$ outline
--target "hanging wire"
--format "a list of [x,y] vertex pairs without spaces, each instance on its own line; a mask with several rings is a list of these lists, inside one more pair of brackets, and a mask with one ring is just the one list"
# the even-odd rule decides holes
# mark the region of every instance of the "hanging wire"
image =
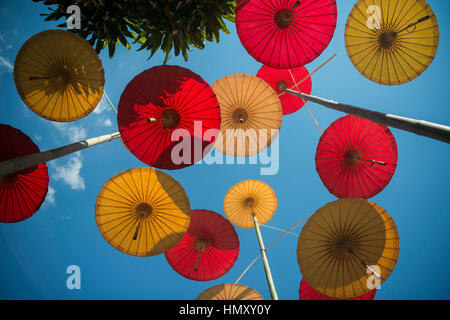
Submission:
[[[295,85],[288,89],[292,89],[291,90],[309,78],[318,71],[322,68],[334,58],[338,55],[336,53],[332,56],[321,65],[318,67],[313,71],[306,77],[299,82],[294,84]],[[283,92],[278,95],[278,96],[282,96],[283,95],[287,93],[285,92]]]
[[108,96],[106,92],[106,90],[104,90],[104,94],[113,110],[116,112],[117,115],[117,111],[116,109],[113,105]]
[[[323,135],[323,131],[322,129],[313,115],[308,106],[306,100],[302,99],[302,100],[310,115],[312,119],[317,127],[321,132]],[[294,83],[296,83],[296,81],[291,71],[291,69],[288,69],[292,79]],[[297,84],[294,85],[299,93],[300,91],[300,89],[299,89]],[[304,78],[307,79],[308,77]],[[304,81],[303,79],[302,82]]]
[[261,226],[264,227],[276,230],[283,232],[285,232],[292,235],[296,237],[300,236],[299,235],[285,230],[271,226],[265,224]]
[[[312,216],[312,214],[310,215],[293,226],[287,230],[273,241],[266,247],[266,251],[275,243],[285,235],[291,231],[293,229],[308,219]],[[234,284],[238,284],[238,283],[241,279],[247,272],[251,267],[261,256],[261,254],[259,254],[246,268],[243,272],[234,283]]]

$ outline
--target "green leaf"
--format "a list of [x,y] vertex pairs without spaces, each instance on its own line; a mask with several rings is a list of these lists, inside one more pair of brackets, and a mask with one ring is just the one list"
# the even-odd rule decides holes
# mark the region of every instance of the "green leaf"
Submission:
[[124,46],[125,46],[125,48],[129,50],[130,49],[130,45],[128,41],[123,34],[119,32],[118,35],[118,39],[120,43]]
[[111,59],[114,55],[116,47],[116,44],[113,42],[109,42],[108,45],[109,56]]

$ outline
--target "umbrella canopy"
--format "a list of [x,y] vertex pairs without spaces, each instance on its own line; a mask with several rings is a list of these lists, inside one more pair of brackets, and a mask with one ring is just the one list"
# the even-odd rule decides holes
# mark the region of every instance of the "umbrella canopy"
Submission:
[[238,257],[239,251],[239,238],[234,228],[230,222],[219,214],[208,210],[192,210],[189,228],[181,241],[173,248],[165,252],[166,259],[173,269],[181,275],[191,280],[204,281],[214,280],[222,276],[230,270],[233,266]]
[[198,296],[195,300],[264,300],[262,296],[255,290],[251,288],[242,285],[236,284],[220,284],[207,289]]
[[399,252],[399,238],[396,226],[390,215],[382,208],[376,204],[364,199],[354,198],[346,198],[329,203],[318,210],[308,219],[300,234],[297,247],[297,255],[299,267],[305,281],[321,294],[338,299],[351,299],[365,295],[374,289],[370,284],[377,277],[380,285],[388,278],[396,264]]
[[222,121],[220,128],[220,133],[214,146],[219,151],[226,154],[237,157],[246,157],[257,154],[269,146],[277,136],[282,123],[282,109],[280,101],[275,91],[263,80],[254,76],[243,74],[236,74],[219,79],[213,83],[212,87],[219,101]]
[[[173,170],[189,166],[201,160],[211,147],[220,127],[220,113],[219,104],[214,93],[206,82],[200,76],[185,68],[177,66],[162,65],[154,67],[144,71],[129,82],[122,94],[119,102],[117,119],[119,128],[123,141],[129,150],[138,158],[145,163],[156,168]],[[205,135],[206,130],[218,130],[213,135]]]
[[232,224],[242,228],[254,228],[254,224],[252,216],[252,211],[256,216],[259,224],[263,225],[271,219],[277,208],[277,200],[276,195],[272,188],[267,184],[258,180],[246,180],[238,183],[231,187],[225,196],[223,204],[225,214]]
[[236,24],[237,32],[241,42],[250,55],[259,62],[271,67],[281,69],[300,67],[310,62],[316,58],[325,50],[332,38],[336,27],[337,11],[335,0],[304,0],[300,1],[292,0],[281,1],[261,0],[243,0],[238,3],[236,9]]
[[158,170],[151,168],[134,168],[119,173],[110,179],[103,187],[97,197],[95,208],[95,216],[97,225],[104,239],[113,247],[127,254],[138,256],[153,256],[166,251],[175,246],[183,237],[189,226],[190,218],[190,206],[188,197],[180,184],[170,176]]
[[[315,290],[310,286],[307,283],[303,278],[300,283],[299,296],[299,300],[342,300],[344,299],[339,299],[333,298],[323,295]],[[358,297],[348,300],[373,300],[376,294],[377,289],[374,289],[367,294],[360,297]]]
[[[0,177],[0,222],[7,223],[12,223],[22,221],[32,216],[40,208],[44,201],[47,193],[49,180],[48,169],[45,162],[36,166],[5,176]],[[0,124],[0,139],[1,143],[0,154],[0,162],[34,153],[38,153],[39,149],[30,138],[21,131],[5,124]]]
[[385,85],[398,85],[412,80],[422,74],[431,63],[436,53],[439,41],[439,32],[437,19],[429,5],[423,0],[401,0],[391,1],[369,0],[359,0],[355,5],[348,18],[345,31],[345,44],[350,60],[361,74],[372,81]]
[[23,101],[33,112],[46,119],[59,122],[66,122],[81,119],[94,110],[102,98],[105,79],[101,60],[87,41],[71,32],[62,30],[47,30],[33,36],[24,43],[16,57],[14,68],[14,81],[19,94]]
[[340,198],[350,197],[371,198],[384,189],[391,179],[396,169],[398,157],[395,138],[387,127],[352,115],[348,115],[337,120],[330,125],[320,138],[315,157],[316,169],[323,183],[331,193]]
[[[295,89],[303,93],[310,94],[312,89],[312,82],[308,71],[304,66],[292,69],[277,69],[266,66],[263,65],[259,70],[256,76],[264,80],[275,90],[278,95],[284,93],[284,89],[295,87]],[[293,113],[300,109],[305,103],[304,99],[288,94],[284,94],[279,97],[282,105],[283,115],[285,115]],[[302,82],[296,86],[295,85],[302,80]]]

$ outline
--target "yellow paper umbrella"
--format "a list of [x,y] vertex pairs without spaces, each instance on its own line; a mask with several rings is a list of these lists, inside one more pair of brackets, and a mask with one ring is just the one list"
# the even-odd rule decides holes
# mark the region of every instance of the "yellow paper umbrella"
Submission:
[[273,88],[263,80],[252,75],[240,74],[234,74],[220,79],[213,83],[211,87],[215,93],[220,105],[221,113],[221,122],[220,133],[214,146],[218,150],[222,153],[237,157],[246,157],[257,154],[269,146],[277,136],[282,122],[282,108],[280,100],[277,94]]
[[242,285],[234,284],[220,284],[207,289],[200,294],[195,300],[264,300],[262,296],[255,290],[251,288]]
[[180,184],[170,176],[158,170],[151,168],[134,168],[119,173],[109,180],[103,187],[98,195],[95,207],[95,216],[98,228],[107,242],[115,248],[125,253],[136,256],[153,256],[164,252],[175,246],[182,238],[188,229],[190,221],[190,206],[188,197]]
[[16,57],[14,68],[14,78],[17,90],[24,103],[34,112],[45,119],[60,122],[74,121],[84,117],[94,110],[102,98],[105,80],[103,67],[99,57],[87,41],[71,32],[62,30],[47,30],[34,35],[24,43]]
[[399,238],[396,226],[390,215],[382,208],[376,204],[365,199],[353,198],[345,198],[327,204],[313,214],[303,228],[299,237],[297,249],[298,264],[306,282],[317,291],[324,295],[334,298],[343,299],[350,299],[362,296],[370,292],[386,280],[394,268],[398,258],[399,250]]
[[225,214],[231,223],[243,228],[255,228],[258,241],[260,247],[261,255],[271,296],[273,300],[279,300],[276,292],[268,261],[264,244],[260,230],[259,223],[264,224],[269,221],[275,212],[277,205],[277,200],[274,190],[267,184],[258,180],[246,180],[236,184],[229,190],[225,196],[223,204]]
[[345,43],[350,59],[359,72],[367,78],[378,83],[386,85],[398,85],[412,80],[422,74],[431,63],[436,53],[439,41],[439,32],[437,18],[425,0],[359,0],[355,5],[348,18],[345,31]]
[[277,208],[277,200],[276,195],[272,188],[267,184],[258,180],[245,180],[234,185],[227,193],[224,199],[223,205],[225,214],[230,221],[237,226],[243,228],[254,228],[254,223],[252,213],[256,215],[259,224],[265,224],[271,219]]

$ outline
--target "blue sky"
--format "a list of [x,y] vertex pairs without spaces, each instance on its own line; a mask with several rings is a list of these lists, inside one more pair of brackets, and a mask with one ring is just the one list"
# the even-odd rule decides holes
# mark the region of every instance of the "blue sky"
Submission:
[[[163,255],[141,258],[126,255],[112,248],[99,233],[94,219],[94,205],[98,193],[106,181],[120,171],[144,165],[123,147],[119,139],[49,163],[50,192],[42,208],[31,219],[15,224],[0,224],[0,299],[194,299],[207,288],[217,284],[234,282],[259,252],[254,230],[236,228],[240,239],[240,254],[234,267],[224,276],[214,281],[197,282],[183,278],[171,269]],[[379,194],[371,199],[389,212],[397,225],[400,237],[400,254],[396,268],[377,294],[376,299],[450,299],[450,265],[450,210],[448,205],[450,169],[448,163],[450,148],[444,143],[392,129],[398,145],[399,159],[397,170],[389,185]],[[287,229],[335,198],[323,185],[315,169],[314,157],[320,133],[303,107],[299,112],[284,117],[279,137],[280,166],[277,175],[260,176],[260,165],[195,165],[181,170],[168,172],[184,186],[193,209],[208,209],[223,214],[222,202],[227,190],[237,182],[248,179],[259,179],[271,185],[278,197],[278,209],[268,226]],[[312,94],[376,110],[450,125],[450,110],[448,105],[450,40],[450,2],[441,0],[428,0],[439,21],[440,43],[435,60],[421,76],[409,83],[392,87],[382,86],[366,79],[353,67],[346,53],[344,42],[345,22],[355,1],[338,1],[338,23],[333,40],[321,56],[306,66],[310,72],[336,52],[338,57],[312,77]],[[81,139],[118,131],[115,114],[104,101],[86,118],[67,124],[58,125],[38,117],[23,104],[14,85],[12,70],[16,54],[25,41],[39,31],[54,28],[56,23],[45,23],[39,14],[47,11],[43,5],[24,0],[8,1],[0,3],[0,123],[6,123],[21,130],[32,138],[43,151]],[[248,55],[240,43],[234,24],[229,24],[231,35],[221,35],[221,43],[208,43],[205,50],[193,50],[187,63],[181,58],[170,58],[169,64],[180,65],[198,73],[210,84],[224,76],[236,73],[256,74],[261,65]],[[105,72],[105,90],[116,106],[128,81],[140,72],[164,62],[160,52],[147,61],[148,53],[119,48],[112,60],[105,51],[100,54]],[[301,276],[296,257],[297,238],[288,234],[267,252],[280,299],[297,299]],[[239,282],[258,290],[265,299],[270,299],[262,264],[259,260]],[[323,129],[343,114],[310,104],[311,109]],[[68,290],[66,286],[66,268],[73,263],[81,268],[81,290]],[[273,241],[281,232],[268,228],[261,228],[266,245]],[[299,235],[301,226],[292,230]]]

